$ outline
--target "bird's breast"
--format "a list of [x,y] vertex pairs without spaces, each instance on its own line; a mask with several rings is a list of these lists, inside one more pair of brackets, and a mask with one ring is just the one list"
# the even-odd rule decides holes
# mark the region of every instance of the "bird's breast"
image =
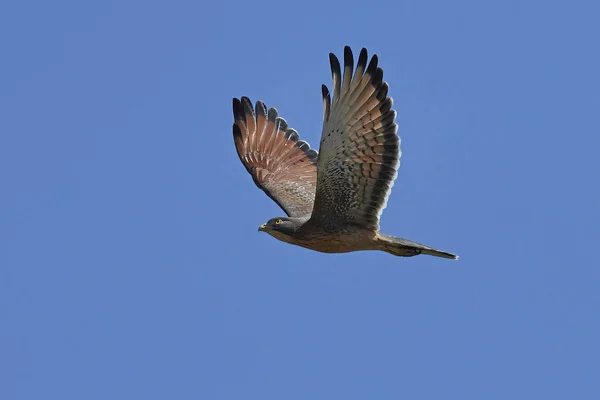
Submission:
[[282,241],[313,250],[326,253],[342,253],[354,251],[375,249],[375,233],[362,228],[354,227],[349,227],[344,229],[332,230],[324,230],[317,226],[312,226],[308,223],[292,235],[287,235],[277,232],[273,232],[272,236]]

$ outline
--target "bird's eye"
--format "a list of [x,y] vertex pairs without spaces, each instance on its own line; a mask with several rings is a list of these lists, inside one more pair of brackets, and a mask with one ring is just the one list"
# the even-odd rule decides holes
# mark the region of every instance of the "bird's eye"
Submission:
[[275,222],[276,225],[278,225],[282,223],[282,220],[280,219],[276,219]]

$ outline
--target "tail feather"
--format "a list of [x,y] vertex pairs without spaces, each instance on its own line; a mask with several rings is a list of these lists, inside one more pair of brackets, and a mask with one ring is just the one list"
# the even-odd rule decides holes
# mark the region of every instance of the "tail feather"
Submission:
[[384,234],[378,233],[377,239],[381,246],[381,250],[397,256],[409,257],[423,254],[450,259],[459,259],[457,255],[432,248],[418,243]]

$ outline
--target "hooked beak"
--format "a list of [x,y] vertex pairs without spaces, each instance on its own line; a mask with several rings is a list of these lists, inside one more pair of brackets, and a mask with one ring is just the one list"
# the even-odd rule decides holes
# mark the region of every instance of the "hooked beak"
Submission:
[[258,231],[265,231],[267,227],[266,228],[266,224],[263,224],[259,226]]

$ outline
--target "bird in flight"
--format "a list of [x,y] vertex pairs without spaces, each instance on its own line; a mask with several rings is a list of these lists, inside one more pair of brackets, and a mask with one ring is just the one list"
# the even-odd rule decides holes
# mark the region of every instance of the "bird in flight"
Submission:
[[383,81],[383,70],[378,65],[378,55],[373,55],[369,62],[366,49],[361,49],[355,70],[353,53],[347,45],[344,50],[343,76],[340,62],[334,54],[330,54],[332,77],[332,94],[324,84],[322,90],[324,114],[319,152],[311,148],[279,115],[275,108],[267,108],[263,102],[257,101],[254,108],[249,98],[233,99],[233,138],[239,158],[258,186],[286,212],[287,216],[272,218],[258,229],[282,241],[317,251],[328,253],[341,253],[364,250],[380,250],[398,256],[408,257],[423,254],[457,260],[456,255],[404,239],[391,236],[379,232],[379,220],[397,175],[400,155],[400,140],[397,134],[396,113],[392,108],[392,98],[388,96],[388,84]]

